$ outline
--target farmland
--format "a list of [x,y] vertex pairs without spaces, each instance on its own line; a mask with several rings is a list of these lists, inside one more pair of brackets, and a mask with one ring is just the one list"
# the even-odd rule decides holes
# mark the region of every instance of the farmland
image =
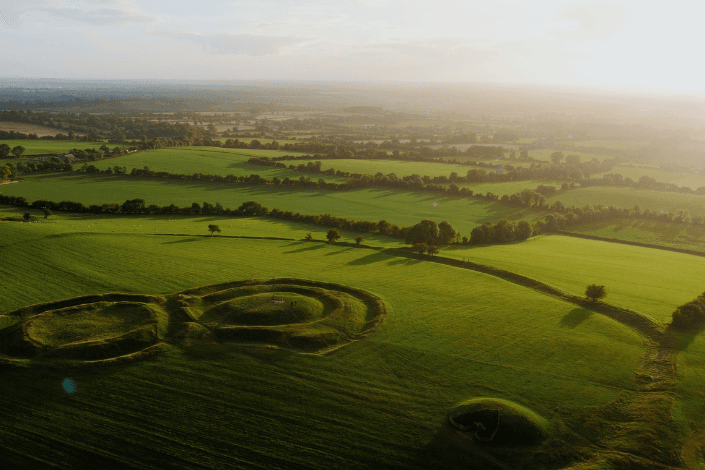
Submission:
[[[52,237],[52,227],[44,224],[2,224],[4,259],[14,258],[31,245],[34,253],[22,265],[2,264],[2,277],[12,276],[18,285],[3,296],[0,312],[5,313],[21,305],[99,292],[167,293],[198,285],[241,279],[285,276],[311,278],[363,288],[383,297],[392,310],[388,319],[374,336],[342,349],[332,356],[307,356],[250,347],[200,347],[191,351],[171,347],[155,360],[139,362],[111,371],[90,370],[70,372],[81,392],[70,398],[58,394],[60,371],[37,375],[19,370],[6,373],[14,388],[3,390],[3,422],[13,421],[27,405],[20,398],[29,394],[42,398],[33,402],[32,413],[43,421],[39,436],[63,435],[60,459],[83,469],[77,455],[90,455],[92,463],[135,465],[135,458],[155,467],[149,455],[159,454],[160,460],[190,468],[205,458],[217,465],[242,464],[298,465],[304,462],[325,469],[344,461],[360,467],[381,462],[392,467],[427,468],[429,459],[438,458],[426,444],[443,431],[445,415],[454,404],[473,396],[491,396],[517,402],[546,417],[558,402],[565,425],[576,426],[591,407],[601,407],[636,390],[633,373],[643,349],[637,334],[604,316],[583,314],[571,305],[482,274],[398,258],[369,250],[287,241],[178,237],[132,234],[78,233]],[[51,463],[56,451],[48,441],[36,448],[37,438],[27,439],[28,424],[17,423],[14,428],[1,428],[3,450],[19,462]],[[282,426],[289,427],[289,438],[280,446],[260,445],[275,438]],[[113,454],[104,442],[131,446],[130,455]],[[364,436],[370,439],[372,448],[342,445]],[[237,382],[237,401],[223,400],[224,392]],[[68,277],[57,270],[68,263],[74,267]],[[156,417],[148,424],[138,421],[144,414]],[[225,426],[228,416],[238,420],[238,426]],[[172,430],[168,436],[161,436],[160,428]]]
[[425,218],[448,221],[462,233],[467,234],[476,226],[486,221],[503,218],[514,220],[532,217],[532,211],[524,208],[514,208],[484,200],[459,198],[423,193],[413,193],[389,189],[367,189],[344,191],[303,190],[279,186],[220,184],[147,179],[124,176],[47,174],[49,175],[29,175],[25,182],[2,186],[2,194],[26,196],[30,201],[37,199],[56,199],[78,201],[87,204],[121,203],[128,199],[143,198],[148,204],[189,206],[194,202],[222,203],[224,207],[236,208],[244,202],[254,200],[267,207],[310,214],[332,214],[350,219],[378,221],[384,219],[400,226],[410,226]]
[[[122,114],[82,113],[65,118],[102,139],[123,135],[140,140],[138,153],[75,164],[43,162],[3,170],[0,194],[54,202],[33,205],[5,196],[0,210],[0,398],[0,462],[11,468],[202,469],[206,468],[559,470],[615,469],[700,470],[705,461],[704,342],[697,297],[705,290],[705,229],[699,220],[645,217],[646,210],[705,216],[704,196],[621,187],[592,186],[582,177],[609,166],[552,166],[550,155],[571,142],[553,139],[575,124],[580,146],[603,147],[605,155],[563,150],[563,154],[605,160],[650,144],[646,137],[675,139],[638,126],[540,108],[540,114],[485,105],[479,92],[474,113],[417,111],[402,108],[355,114],[333,105],[289,106],[285,93],[269,104],[217,99],[203,111],[196,99],[177,121],[213,120],[217,129],[159,123],[165,113],[186,105],[168,97],[130,101],[133,110]],[[350,189],[318,190],[315,181],[345,183],[347,178],[287,168],[320,160],[322,168],[367,175],[463,176],[474,166],[414,160],[428,142],[468,142],[469,134],[514,142],[507,149],[541,140],[529,154],[541,162],[492,160],[493,164],[540,167],[559,180],[456,183],[476,193],[451,196],[441,189],[380,178],[350,179]],[[263,144],[275,137],[311,135],[316,157],[283,161],[287,169],[247,163],[248,158],[308,154],[270,150],[225,148],[214,144],[232,137],[217,132],[229,126],[253,130]],[[659,149],[611,170],[636,180],[643,174],[665,182],[701,187],[695,146],[689,165],[673,144],[672,163],[649,161]],[[4,141],[40,154],[101,146],[73,141]],[[409,160],[368,158],[370,152],[354,142],[396,140]],[[219,182],[198,175],[312,179],[311,185],[268,184],[262,180]],[[502,200],[494,198],[541,186],[564,187],[552,195],[545,189]],[[54,115],[16,114],[27,121],[50,122]],[[95,172],[116,167],[141,170],[126,175]],[[571,214],[555,202],[588,208]],[[314,95],[337,104],[340,93]],[[606,296],[591,293],[593,285],[606,287]],[[601,210],[600,204],[641,211]],[[658,169],[689,167],[693,174]]]
[[619,208],[632,208],[638,204],[643,210],[648,209],[654,212],[671,212],[675,213],[679,210],[687,210],[693,216],[705,216],[705,196],[699,195],[668,192],[660,192],[634,188],[614,187],[589,187],[575,189],[549,198],[549,202],[559,200],[567,206],[573,205],[579,207],[590,204],[612,205]]
[[634,309],[652,317],[658,322],[667,323],[676,307],[699,295],[703,289],[701,280],[705,275],[705,264],[701,258],[690,255],[654,249],[560,236],[539,236],[528,242],[504,246],[500,245],[474,248],[456,248],[443,251],[442,255],[457,258],[468,258],[475,262],[494,266],[531,277],[576,295],[582,295],[588,284],[599,283],[605,285],[609,293],[610,303],[621,307]]
[[[89,148],[98,148],[106,142],[88,142],[45,140],[2,140],[0,143],[5,144],[13,148],[16,146],[22,146],[26,148],[22,156],[26,156],[57,153],[67,153],[74,148],[82,149]],[[11,161],[17,161],[15,158]]]

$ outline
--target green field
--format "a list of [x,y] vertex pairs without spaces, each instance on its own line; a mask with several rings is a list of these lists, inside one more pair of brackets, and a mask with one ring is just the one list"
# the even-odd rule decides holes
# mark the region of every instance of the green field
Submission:
[[653,178],[658,182],[675,184],[681,186],[689,187],[694,190],[705,185],[705,175],[689,173],[684,173],[670,172],[654,168],[644,167],[636,167],[619,165],[614,167],[611,173],[620,174],[625,178],[629,177],[634,181],[638,181],[641,176],[647,176]]
[[[28,140],[0,140],[0,144],[5,144],[13,148],[20,145],[26,148],[23,156],[39,154],[62,153],[68,153],[71,149],[76,148],[80,149],[93,148],[97,149],[105,143],[101,141],[97,142],[85,142],[62,140],[37,140],[32,139]],[[111,149],[118,144],[107,144]]]
[[2,194],[24,196],[31,201],[38,199],[79,201],[86,205],[110,203],[121,203],[128,199],[143,198],[147,204],[189,206],[194,202],[222,203],[224,207],[234,209],[246,201],[254,200],[271,209],[275,208],[308,214],[330,214],[356,220],[378,221],[383,219],[400,226],[411,226],[424,219],[431,219],[439,222],[446,220],[464,235],[468,236],[474,227],[488,221],[496,221],[502,218],[510,220],[533,219],[536,214],[527,208],[515,208],[474,198],[466,199],[423,193],[414,193],[398,190],[374,188],[350,191],[332,191],[304,190],[274,186],[201,183],[170,180],[164,181],[121,176],[62,174],[28,175],[25,182],[2,186]]
[[[227,175],[246,176],[257,174],[264,178],[271,179],[275,177],[295,179],[305,176],[315,180],[322,179],[327,181],[343,183],[345,179],[330,176],[304,173],[287,169],[274,168],[246,163],[252,156],[280,156],[285,154],[276,151],[256,150],[215,149],[211,147],[184,147],[176,148],[152,150],[108,159],[90,163],[101,169],[112,168],[116,166],[126,167],[129,172],[133,168],[140,168],[148,167],[153,171],[166,171],[171,173],[191,175],[197,173],[227,176]],[[302,162],[290,162],[297,164]]]
[[671,223],[640,219],[617,219],[569,227],[568,231],[611,239],[615,239],[641,243],[652,244],[674,248],[705,252],[705,227],[686,224]]
[[642,211],[646,209],[658,212],[671,212],[675,213],[679,210],[688,210],[691,216],[705,216],[705,196],[679,193],[651,191],[642,189],[618,187],[590,187],[574,189],[552,197],[547,200],[549,204],[559,199],[566,206],[582,207],[586,204],[596,205],[601,204],[607,206],[611,205],[620,208],[631,209],[638,204]]
[[456,258],[467,258],[472,262],[494,266],[541,281],[575,295],[583,295],[588,284],[605,285],[608,293],[607,302],[614,305],[635,310],[650,316],[659,322],[668,323],[676,307],[696,298],[704,289],[702,280],[705,276],[705,263],[701,257],[667,251],[561,236],[539,236],[522,243],[477,247],[460,247],[443,250],[440,255]]
[[[446,414],[458,403],[476,397],[492,397],[511,401],[547,418],[558,403],[562,409],[556,420],[575,430],[596,409],[621,398],[635,397],[634,372],[642,352],[642,341],[633,331],[598,314],[587,314],[571,305],[489,276],[440,265],[399,258],[364,249],[286,241],[75,233],[57,237],[47,224],[0,223],[3,245],[2,277],[14,279],[0,300],[0,314],[31,303],[101,292],[168,293],[193,286],[247,278],[301,277],[359,287],[382,297],[391,309],[389,317],[372,336],[325,356],[308,356],[263,348],[207,345],[190,350],[170,346],[156,359],[101,369],[58,371],[6,370],[2,377],[14,386],[0,390],[2,423],[0,445],[8,463],[19,465],[33,462],[39,469],[55,464],[81,468],[122,465],[147,468],[215,466],[344,468],[431,468],[440,459],[451,466],[464,457],[462,447],[439,456],[437,440],[445,441]],[[59,385],[67,373],[78,385],[78,393],[68,397]],[[117,451],[129,445],[130,453]],[[5,261],[22,258],[21,264]],[[20,417],[32,414],[32,422]]]

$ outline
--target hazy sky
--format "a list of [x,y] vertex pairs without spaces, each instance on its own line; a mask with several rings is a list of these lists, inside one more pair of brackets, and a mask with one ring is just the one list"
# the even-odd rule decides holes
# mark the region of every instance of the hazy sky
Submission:
[[0,0],[0,77],[91,78],[231,79],[525,83],[604,87],[635,91],[661,91],[705,95],[705,64],[703,59],[705,3],[701,0],[578,1],[448,0],[269,0],[248,1],[180,0]]

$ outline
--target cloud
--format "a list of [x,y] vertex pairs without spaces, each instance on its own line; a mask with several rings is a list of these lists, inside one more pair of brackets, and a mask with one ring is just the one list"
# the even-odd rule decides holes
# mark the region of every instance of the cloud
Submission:
[[204,34],[188,31],[153,31],[152,34],[178,39],[188,40],[212,49],[216,54],[228,54],[258,56],[275,55],[281,52],[284,48],[304,45],[317,42],[315,38],[305,37],[282,36],[245,34]]
[[25,9],[23,6],[23,2],[16,0],[0,0],[0,25],[10,28],[15,26],[17,23],[20,15]]
[[587,40],[591,39],[604,40],[612,38],[624,28],[628,21],[628,14],[620,5],[601,1],[594,1],[570,8],[557,15],[555,20],[562,24],[563,28],[553,31],[559,38],[577,40]]
[[128,2],[121,0],[92,0],[90,3],[86,2],[72,2],[68,5],[64,3],[54,0],[46,0],[36,7],[53,15],[102,26],[112,25],[123,26],[138,24],[155,23],[156,19],[141,12]]

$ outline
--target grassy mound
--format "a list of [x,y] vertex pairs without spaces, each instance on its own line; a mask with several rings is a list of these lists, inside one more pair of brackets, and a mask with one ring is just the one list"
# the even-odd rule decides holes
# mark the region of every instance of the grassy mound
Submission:
[[25,330],[29,340],[46,347],[59,347],[77,343],[105,340],[127,334],[138,326],[155,321],[154,314],[145,304],[123,302],[113,303],[100,302],[92,304],[50,311],[36,316],[25,323]]
[[169,316],[160,304],[165,300],[160,296],[155,297],[124,294],[106,294],[80,297],[26,307],[4,316],[6,328],[0,329],[0,354],[4,354],[6,363],[16,359],[63,359],[76,362],[111,360],[123,356],[137,357],[136,353],[151,347],[167,335]]
[[527,408],[507,400],[488,398],[478,398],[464,401],[453,410],[450,415],[450,422],[457,428],[465,432],[472,433],[477,441],[485,445],[511,447],[531,446],[541,444],[549,435],[549,421]]
[[277,294],[262,293],[238,298],[223,303],[210,310],[200,318],[203,322],[217,322],[222,325],[276,325],[308,322],[321,317],[325,310],[323,303],[315,298],[293,293],[284,292]]
[[364,291],[335,284],[296,279],[273,279],[266,281],[254,280],[206,286],[177,293],[181,309],[200,324],[212,329],[218,341],[268,345],[308,353],[330,351],[365,336],[379,324],[386,313],[386,308],[381,299]]

